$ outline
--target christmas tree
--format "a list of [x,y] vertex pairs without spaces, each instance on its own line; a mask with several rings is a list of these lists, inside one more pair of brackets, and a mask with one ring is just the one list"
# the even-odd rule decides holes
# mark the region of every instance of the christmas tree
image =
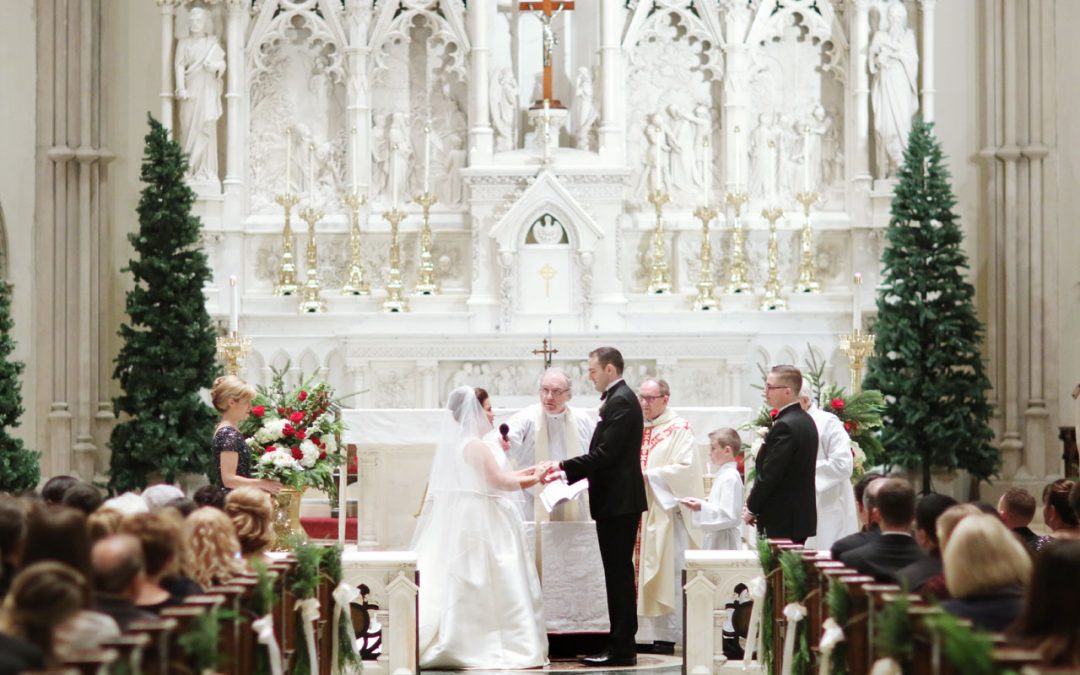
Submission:
[[0,282],[0,492],[14,493],[35,488],[40,479],[39,454],[26,448],[22,440],[11,436],[9,430],[19,425],[19,418],[23,412],[19,378],[25,364],[9,359],[16,345],[10,334],[14,324],[10,314],[11,300],[11,290],[8,284]]
[[883,255],[883,278],[877,297],[876,348],[869,364],[865,387],[879,390],[886,396],[885,422],[882,440],[890,463],[922,471],[924,493],[930,491],[931,468],[967,470],[973,477],[985,480],[995,474],[999,464],[998,452],[991,444],[993,433],[988,423],[991,411],[985,396],[991,385],[984,371],[981,349],[983,329],[973,304],[974,289],[964,275],[969,266],[962,245],[963,236],[953,209],[955,204],[941,150],[930,125],[917,118],[913,126],[891,206],[891,220],[886,233],[888,242]]
[[199,390],[210,385],[217,373],[214,332],[204,303],[203,288],[211,277],[206,257],[199,245],[201,221],[190,213],[196,194],[183,182],[188,163],[180,148],[161,124],[151,117],[140,178],[145,184],[138,208],[140,229],[128,237],[137,255],[124,270],[132,273],[135,282],[126,299],[126,311],[131,320],[119,329],[125,342],[116,360],[115,375],[124,391],[113,403],[120,421],[111,434],[110,490],[122,491],[145,486],[149,475],[156,472],[170,482],[184,472],[205,473],[216,415],[199,396]]

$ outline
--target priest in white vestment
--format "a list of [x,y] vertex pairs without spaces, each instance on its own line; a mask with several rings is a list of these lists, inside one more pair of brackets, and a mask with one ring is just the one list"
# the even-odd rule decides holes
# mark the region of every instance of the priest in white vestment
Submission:
[[741,440],[736,430],[731,428],[721,428],[710,433],[710,462],[716,469],[707,501],[690,496],[680,501],[693,512],[692,525],[703,532],[703,550],[742,550],[741,533],[744,484],[738,469],[736,458],[741,448]]
[[808,387],[804,384],[800,397],[800,404],[812,417],[818,432],[818,447],[815,478],[817,518],[817,533],[807,539],[805,546],[812,549],[829,550],[834,542],[859,530],[859,524],[851,479],[854,467],[854,458],[851,447],[851,440],[842,423],[836,415],[820,409],[815,403]]
[[[539,387],[540,403],[522,409],[507,421],[509,431],[505,439],[500,436],[499,442],[516,468],[528,467],[548,461],[555,462],[585,454],[596,423],[586,414],[567,405],[572,397],[571,380],[564,370],[552,367],[546,370],[540,379]],[[546,521],[590,521],[587,492],[583,492],[574,499],[556,506],[549,514],[536,496],[542,488],[524,491],[519,503],[524,521],[533,521],[539,524]],[[542,570],[538,535],[537,561],[538,570]]]
[[[644,426],[641,450],[642,469],[645,478],[648,509],[643,515],[638,552],[638,602],[639,627],[637,638],[640,651],[673,653],[674,643],[680,640],[682,632],[682,592],[681,575],[686,547],[700,547],[700,532],[688,527],[692,512],[678,501],[687,497],[701,497],[704,492],[702,463],[695,448],[693,431],[689,423],[669,409],[670,389],[665,380],[647,379],[639,387],[639,399],[643,408]],[[653,642],[652,648],[640,644]]]

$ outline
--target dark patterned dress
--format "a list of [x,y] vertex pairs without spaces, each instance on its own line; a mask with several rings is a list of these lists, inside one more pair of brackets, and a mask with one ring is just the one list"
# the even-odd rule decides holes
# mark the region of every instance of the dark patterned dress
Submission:
[[251,478],[251,453],[240,431],[234,427],[225,425],[219,428],[215,433],[212,444],[214,459],[208,473],[208,477],[212,485],[224,489],[221,476],[221,452],[234,452],[238,454],[236,472],[236,476]]

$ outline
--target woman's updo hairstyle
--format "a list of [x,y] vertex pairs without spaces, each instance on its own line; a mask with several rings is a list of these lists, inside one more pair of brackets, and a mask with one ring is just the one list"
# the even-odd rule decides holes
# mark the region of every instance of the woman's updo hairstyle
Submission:
[[243,555],[248,555],[261,552],[270,546],[275,539],[272,530],[273,508],[269,494],[259,489],[250,487],[241,487],[231,491],[226,498],[224,510],[234,524]]
[[215,379],[211,391],[212,404],[220,412],[226,412],[232,400],[252,400],[258,395],[255,388],[237,376],[231,375],[226,375]]

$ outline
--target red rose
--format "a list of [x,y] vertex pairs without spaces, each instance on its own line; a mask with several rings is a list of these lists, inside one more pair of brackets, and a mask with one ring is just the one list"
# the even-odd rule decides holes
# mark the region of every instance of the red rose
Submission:
[[262,418],[265,413],[265,406],[260,405],[258,406],[254,406],[251,410],[251,414],[258,418]]
[[319,459],[322,460],[326,458],[327,454],[325,451],[321,451],[319,455]]
[[779,410],[778,408],[774,408],[769,411],[769,413],[770,417],[775,419],[778,415],[779,414]]
[[276,409],[279,415],[284,415],[285,413],[285,408],[280,407]]
[[297,447],[293,447],[291,450],[292,457],[297,460],[301,460],[303,457],[303,452]]
[[300,423],[304,417],[304,413],[298,411],[291,414],[288,419],[293,423],[296,424]]
[[835,398],[831,400],[830,404],[833,409],[838,411],[842,410],[845,406],[845,401],[841,398]]
[[308,398],[308,394],[305,390],[301,390],[298,395],[298,400],[302,402],[306,400]]
[[297,430],[295,433],[295,438],[298,440],[304,440],[306,437],[306,433],[302,430]]
[[849,435],[853,434],[858,428],[858,424],[853,420],[848,420],[844,422],[844,427]]
[[283,429],[282,434],[287,437],[293,436],[296,431],[290,424],[286,424]]
[[264,451],[267,452],[273,452],[275,448],[273,444],[268,444],[270,445],[265,446]]

